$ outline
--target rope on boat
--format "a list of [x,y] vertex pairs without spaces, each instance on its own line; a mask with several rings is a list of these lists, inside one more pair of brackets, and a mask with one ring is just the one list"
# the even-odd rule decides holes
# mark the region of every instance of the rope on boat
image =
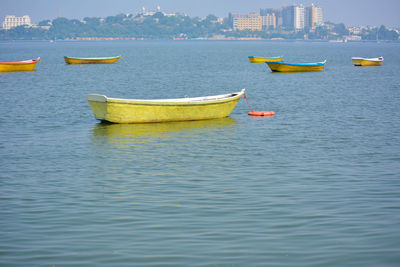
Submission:
[[126,60],[121,56],[119,57],[127,64],[128,64]]
[[252,112],[254,112],[250,105],[249,106],[248,100],[245,92],[244,95],[244,99],[245,99],[247,104]]

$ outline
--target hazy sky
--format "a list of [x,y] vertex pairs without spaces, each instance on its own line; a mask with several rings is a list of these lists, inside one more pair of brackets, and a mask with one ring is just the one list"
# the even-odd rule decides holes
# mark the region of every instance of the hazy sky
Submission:
[[275,8],[294,3],[306,5],[313,3],[322,7],[324,14],[324,20],[337,23],[342,22],[347,26],[356,26],[367,25],[376,26],[385,25],[389,27],[400,27],[400,0],[289,0],[179,0],[160,0],[156,1],[152,0],[0,0],[0,19],[2,22],[6,15],[14,15],[18,16],[29,15],[35,24],[43,19],[53,19],[59,16],[61,17],[81,19],[85,17],[104,17],[114,15],[121,13],[137,13],[143,6],[148,10],[155,10],[158,4],[164,12],[181,12],[193,16],[203,17],[209,14],[213,14],[220,17],[227,17],[229,12],[240,13],[258,12],[260,8],[265,8],[270,7]]

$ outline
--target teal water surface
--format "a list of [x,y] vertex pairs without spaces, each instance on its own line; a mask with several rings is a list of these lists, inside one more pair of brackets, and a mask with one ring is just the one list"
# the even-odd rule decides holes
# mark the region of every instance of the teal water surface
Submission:
[[[120,41],[61,42],[0,42],[0,61],[23,60],[40,56],[42,60],[33,73],[0,73],[0,168],[0,266],[332,266],[399,266],[400,259],[400,43],[336,43],[237,41]],[[249,117],[247,103],[242,99],[228,118],[205,121],[131,125],[103,124],[95,120],[85,97],[88,93],[104,94],[110,97],[158,99],[214,95],[240,91],[244,87],[253,110],[274,110],[277,116],[267,118]],[[312,73],[272,73],[265,64],[249,64],[248,56],[282,56],[286,62],[314,62],[328,60],[324,71]],[[62,56],[81,57],[118,56],[123,57],[114,65],[65,65]],[[353,67],[352,56],[373,57],[383,56],[386,60],[381,67]]]

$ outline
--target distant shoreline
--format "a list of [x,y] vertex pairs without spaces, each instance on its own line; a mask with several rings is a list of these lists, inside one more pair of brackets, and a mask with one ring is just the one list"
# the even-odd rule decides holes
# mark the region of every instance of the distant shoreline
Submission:
[[372,40],[347,40],[349,41],[341,40],[312,39],[308,40],[300,39],[274,39],[252,38],[203,38],[181,39],[163,39],[141,38],[130,38],[108,37],[90,37],[86,38],[71,38],[55,40],[41,39],[26,40],[26,39],[0,40],[0,42],[29,42],[51,42],[49,43],[58,42],[85,42],[108,41],[198,41],[251,41],[278,42],[306,42],[339,43],[400,43],[400,40],[378,40],[380,41]]

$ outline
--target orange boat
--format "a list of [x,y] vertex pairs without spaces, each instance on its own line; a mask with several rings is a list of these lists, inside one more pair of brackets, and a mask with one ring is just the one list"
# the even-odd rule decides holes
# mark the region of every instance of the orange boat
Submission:
[[12,62],[0,62],[0,72],[12,72],[29,71],[33,71],[38,61],[40,61],[40,56],[39,58],[22,61]]

